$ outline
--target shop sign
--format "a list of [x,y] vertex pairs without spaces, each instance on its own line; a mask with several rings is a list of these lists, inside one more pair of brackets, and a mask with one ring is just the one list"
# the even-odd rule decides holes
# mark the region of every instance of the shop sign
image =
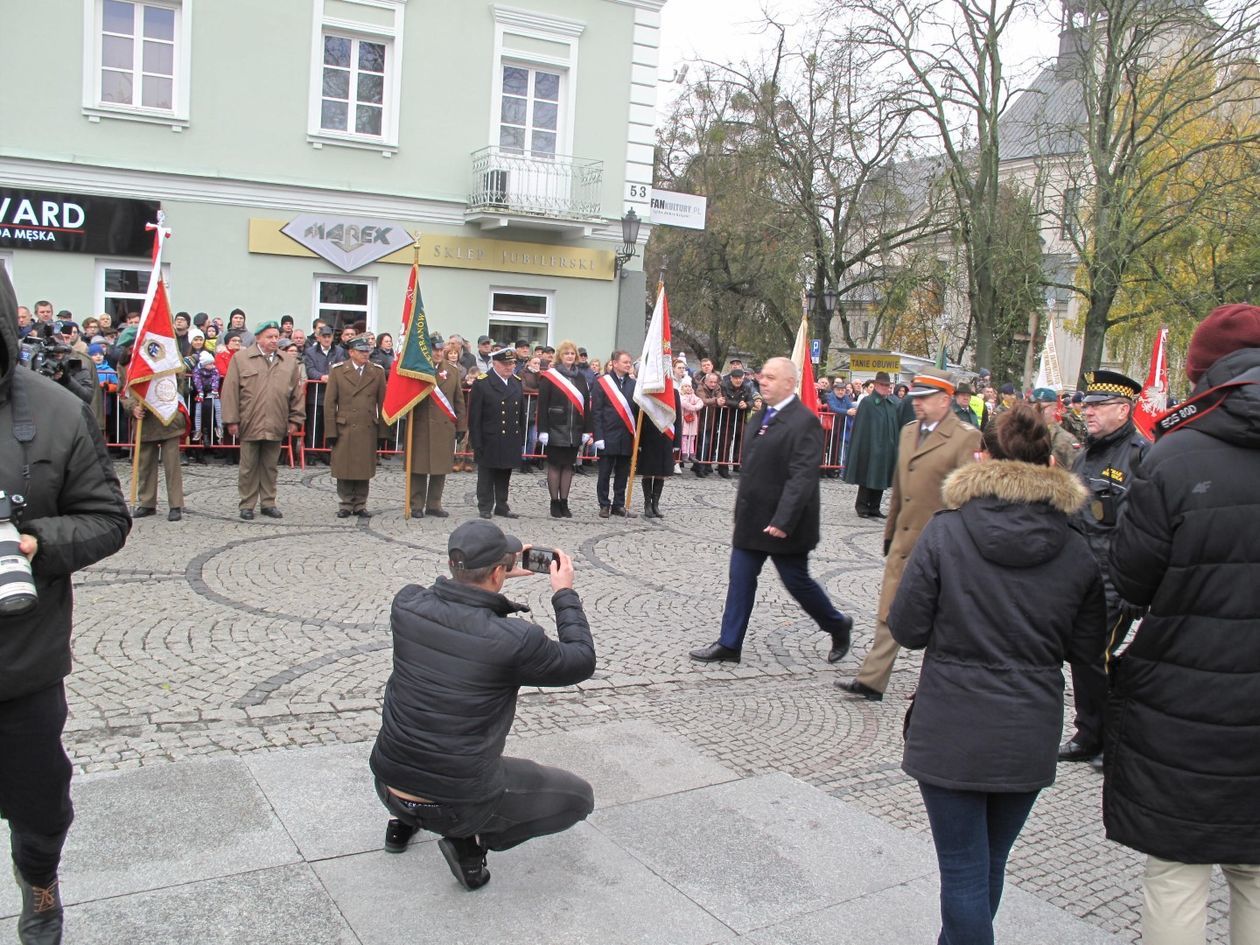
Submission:
[[152,234],[145,231],[145,225],[154,221],[160,206],[159,202],[90,195],[79,195],[33,189],[0,187],[0,248],[16,248],[122,256],[148,256],[152,246]]
[[656,225],[665,225],[704,231],[707,206],[707,198],[703,196],[653,189],[650,204],[651,224]]
[[854,373],[876,373],[880,371],[885,371],[892,374],[901,372],[901,359],[899,355],[891,354],[850,354],[850,370]]
[[332,217],[303,213],[285,225],[281,232],[345,272],[351,272],[413,243],[413,237],[401,224],[375,219],[355,217]]

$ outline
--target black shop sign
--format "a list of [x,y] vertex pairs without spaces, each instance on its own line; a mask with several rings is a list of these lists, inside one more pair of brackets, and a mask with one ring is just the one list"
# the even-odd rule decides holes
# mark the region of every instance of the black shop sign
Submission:
[[32,249],[108,255],[147,257],[152,252],[153,234],[145,229],[145,223],[155,222],[160,202],[89,195],[80,195],[40,190],[0,187],[0,248]]

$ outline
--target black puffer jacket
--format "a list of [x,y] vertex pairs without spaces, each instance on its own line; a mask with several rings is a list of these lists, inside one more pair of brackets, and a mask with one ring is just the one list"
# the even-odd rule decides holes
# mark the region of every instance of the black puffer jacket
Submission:
[[1111,548],[1112,577],[1123,598],[1151,608],[1132,643],[1116,663],[1107,719],[1104,818],[1108,837],[1132,848],[1168,860],[1191,863],[1260,863],[1260,348],[1238,351],[1214,363],[1200,384],[1203,389],[1240,379],[1254,382],[1231,392],[1222,404],[1158,439],[1137,474]]
[[1119,429],[1096,439],[1088,439],[1078,454],[1072,471],[1084,482],[1091,499],[1075,515],[1074,524],[1085,536],[1102,572],[1109,611],[1115,614],[1122,606],[1122,602],[1110,580],[1107,564],[1108,549],[1122,508],[1128,496],[1134,465],[1141,460],[1150,445],[1149,441],[1138,432],[1130,421]]
[[386,785],[433,801],[468,808],[481,808],[487,817],[505,788],[500,758],[513,721],[519,686],[565,686],[588,679],[595,669],[595,654],[589,627],[577,592],[565,589],[553,596],[559,642],[549,639],[541,627],[511,615],[528,609],[498,594],[440,578],[431,589],[409,584],[398,593],[392,604],[393,670],[385,690],[382,725],[371,758],[371,769]]
[[892,634],[901,645],[926,651],[903,758],[903,770],[920,781],[957,790],[1026,793],[1054,783],[1063,709],[1063,662],[1083,663],[1102,660],[1105,610],[1101,576],[1083,538],[1070,527],[1068,518],[1086,498],[1083,487],[1068,471],[1016,462],[992,461],[962,467],[948,477],[942,489],[945,503],[958,508],[938,512],[923,531],[910,556],[887,620]]
[[[20,532],[35,536],[39,547],[32,564],[39,604],[28,613],[0,618],[0,702],[53,686],[71,671],[72,574],[120,550],[131,527],[128,511],[91,407],[64,386],[17,365],[18,337],[15,296],[6,274],[0,269],[0,418],[0,488],[7,494],[24,494],[27,504],[16,523]],[[23,476],[24,452],[14,435],[13,386],[18,370],[35,424],[35,436],[25,449],[30,468],[29,482]]]

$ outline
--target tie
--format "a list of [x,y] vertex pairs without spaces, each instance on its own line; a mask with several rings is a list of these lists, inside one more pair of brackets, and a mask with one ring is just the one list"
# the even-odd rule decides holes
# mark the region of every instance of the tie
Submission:
[[765,412],[761,426],[764,429],[771,421],[778,411],[773,407],[768,407]]
[[925,439],[929,436],[932,431],[926,426],[921,426],[919,430],[917,445],[921,445]]

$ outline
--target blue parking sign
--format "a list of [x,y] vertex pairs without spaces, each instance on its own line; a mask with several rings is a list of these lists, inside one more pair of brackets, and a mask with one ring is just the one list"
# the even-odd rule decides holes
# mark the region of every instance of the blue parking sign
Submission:
[[821,340],[816,338],[811,340],[811,361],[814,363],[819,363],[821,356]]

